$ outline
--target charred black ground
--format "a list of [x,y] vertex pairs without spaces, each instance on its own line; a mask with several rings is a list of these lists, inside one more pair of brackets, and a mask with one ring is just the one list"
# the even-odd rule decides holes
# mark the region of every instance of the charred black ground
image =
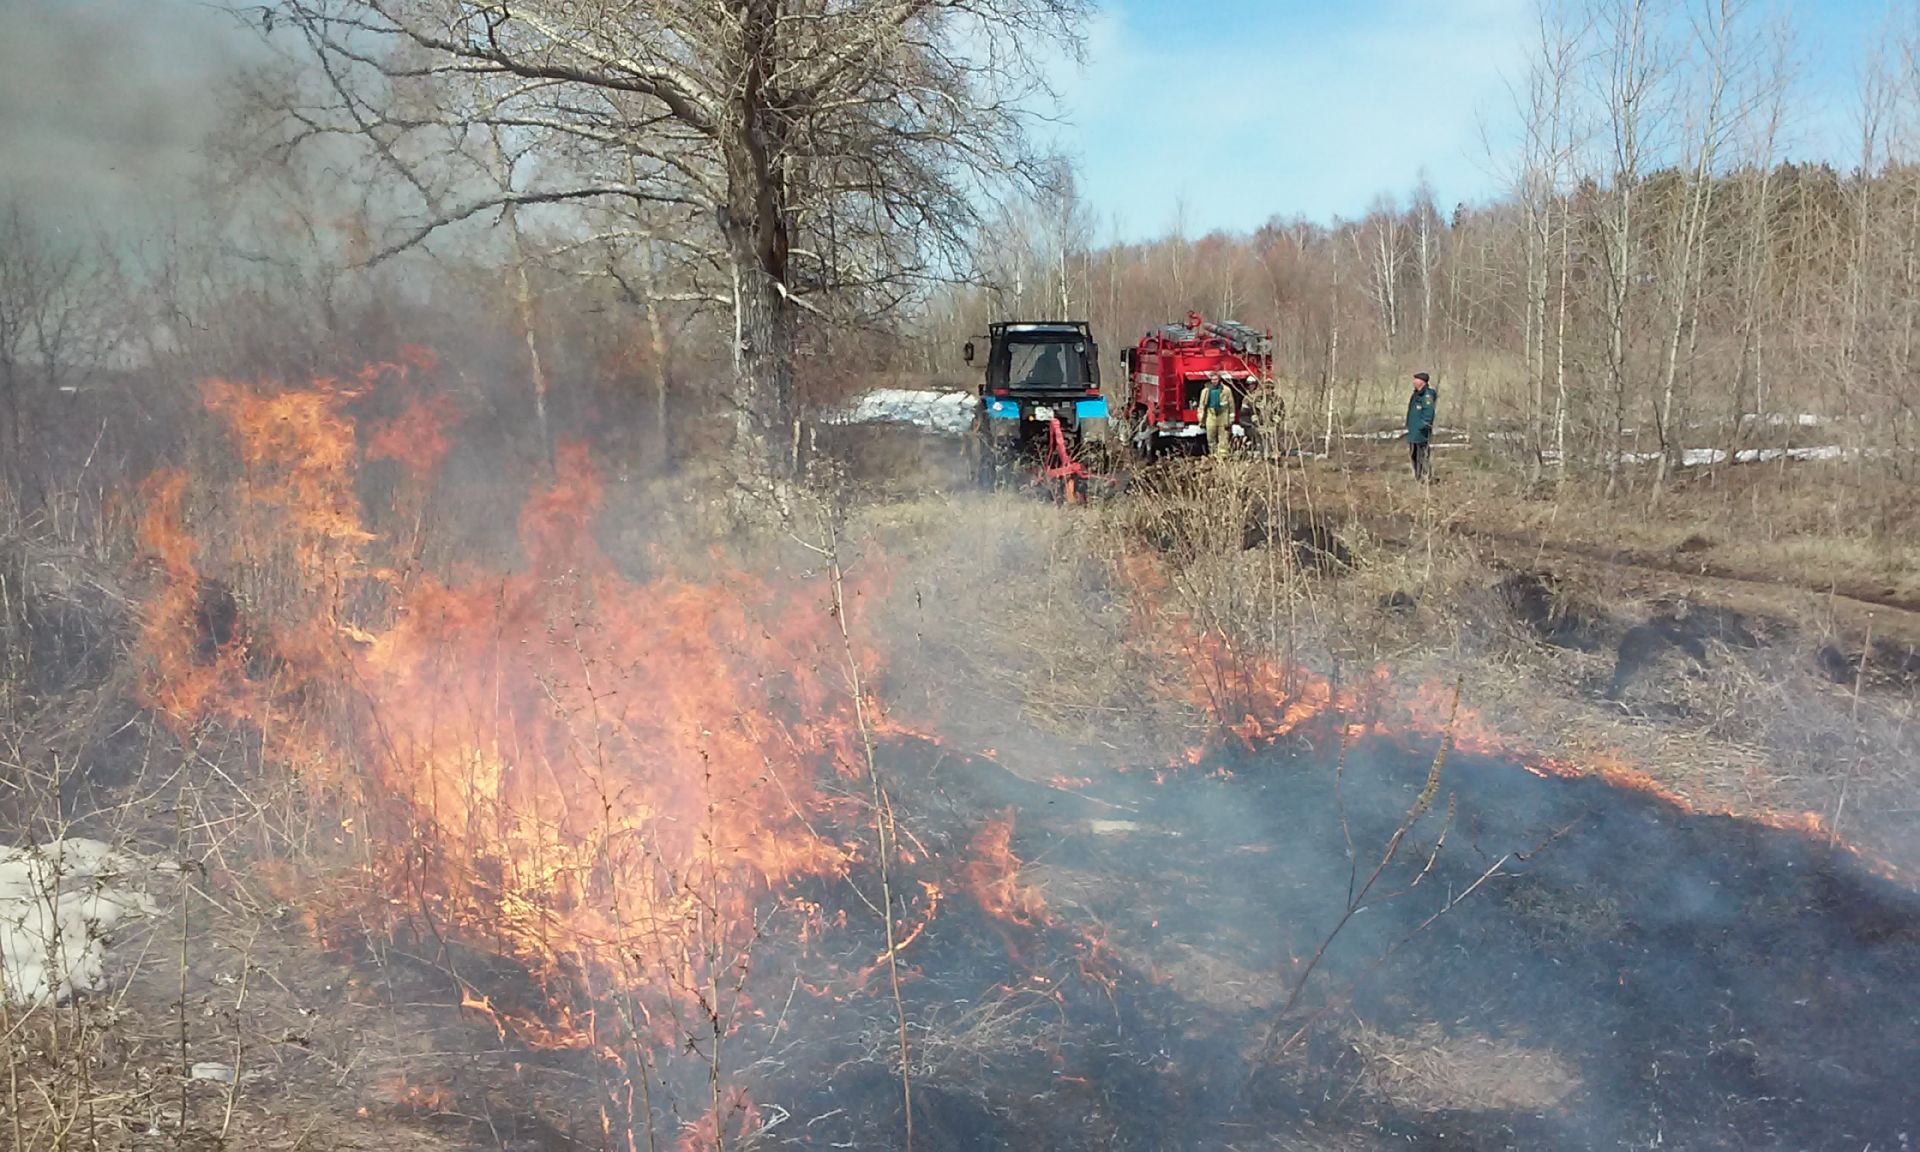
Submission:
[[[1269,1066],[1252,1060],[1300,971],[1341,917],[1354,869],[1363,882],[1425,782],[1433,749],[1375,737],[1351,746],[1336,799],[1332,744],[1300,742],[1234,761],[1231,774],[1109,781],[1077,795],[1028,785],[991,765],[905,744],[889,750],[894,773],[915,778],[921,824],[938,837],[1013,806],[1024,880],[1044,891],[1056,923],[1032,932],[992,922],[960,900],[911,949],[907,998],[931,1048],[958,1043],[938,1032],[996,1000],[1030,1013],[1002,1036],[979,1036],[964,1060],[929,1062],[917,1091],[917,1148],[1242,1148],[1249,1147],[1899,1149],[1920,1120],[1908,1083],[1920,1060],[1920,899],[1816,839],[1728,817],[1691,815],[1658,797],[1590,778],[1541,778],[1515,763],[1455,752],[1447,761],[1438,798],[1280,1026],[1301,1039]],[[808,1062],[788,1070],[796,1146],[885,1148],[897,1140],[899,1082],[844,1039],[840,1066]],[[1423,1046],[1444,1071],[1437,1084],[1419,1081]],[[1348,859],[1342,808],[1358,864]]]
[[[1920,1062],[1920,895],[1876,875],[1843,846],[1732,817],[1690,814],[1660,797],[1593,778],[1540,777],[1514,761],[1456,752],[1447,757],[1437,798],[1283,1017],[1280,1010],[1425,784],[1436,742],[1371,736],[1352,743],[1335,793],[1336,739],[1327,732],[1167,777],[1125,776],[1062,792],[921,740],[893,740],[882,754],[916,838],[933,853],[893,877],[898,890],[954,881],[950,868],[983,824],[1012,812],[1021,882],[1044,895],[1050,919],[1026,927],[990,917],[963,891],[949,891],[937,916],[901,955],[912,1046],[916,1149],[1571,1149],[1903,1149],[1920,1121],[1909,1083]],[[880,933],[842,883],[800,894],[846,912],[848,928],[797,956],[769,948],[754,961],[751,1022],[734,1041],[771,1147],[899,1148],[903,1121],[891,1005],[873,965]],[[584,1084],[610,1074],[581,1053],[537,1053],[476,1050],[461,1082],[490,1101],[490,1134],[512,1149],[591,1147]],[[545,993],[499,961],[421,937],[415,971],[427,998],[451,968],[502,1006],[537,1011]],[[666,1135],[691,1119],[662,1109],[655,1124]],[[1271,1062],[1255,1058],[1271,1033],[1287,1043]],[[501,1095],[507,1080],[523,1086],[516,1105]]]

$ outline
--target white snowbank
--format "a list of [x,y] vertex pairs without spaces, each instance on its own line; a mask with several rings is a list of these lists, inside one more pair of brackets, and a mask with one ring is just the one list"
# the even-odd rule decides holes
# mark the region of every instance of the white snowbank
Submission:
[[[1736,452],[1733,458],[1735,463],[1749,463],[1787,459],[1799,461],[1850,459],[1860,456],[1860,449],[1851,449],[1835,445],[1804,447],[1744,449]],[[1689,448],[1682,451],[1681,467],[1694,467],[1724,463],[1728,456],[1726,450],[1713,448]],[[1659,453],[1622,453],[1622,461],[1629,463],[1652,463],[1659,459]]]
[[1834,445],[1811,447],[1746,449],[1738,451],[1735,455],[1736,462],[1753,462],[1778,460],[1783,458],[1795,460],[1831,460],[1857,457],[1860,450]]
[[1783,427],[1787,426],[1814,427],[1824,425],[1830,422],[1829,418],[1818,414],[1800,413],[1750,413],[1742,414],[1740,419],[1743,424],[1756,424],[1769,427]]
[[838,424],[902,423],[950,434],[965,433],[970,427],[978,401],[975,395],[966,391],[938,392],[892,388],[878,388],[863,394],[840,410],[828,416],[828,422]]
[[0,850],[0,992],[15,1003],[38,1004],[63,1001],[77,991],[96,991],[104,986],[107,949],[116,926],[155,913],[156,905],[134,882],[160,869],[97,840],[74,838]]

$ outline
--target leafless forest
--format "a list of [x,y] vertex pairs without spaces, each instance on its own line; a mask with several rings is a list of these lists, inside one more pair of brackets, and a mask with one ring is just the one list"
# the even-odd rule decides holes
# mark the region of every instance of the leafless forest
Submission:
[[1550,3],[1539,10],[1535,60],[1512,84],[1517,147],[1489,155],[1511,191],[1494,204],[1439,204],[1425,185],[1383,195],[1363,217],[1326,224],[1289,219],[1284,209],[1251,236],[1171,234],[1147,244],[1101,244],[1099,224],[1069,194],[1058,212],[1026,211],[1003,218],[987,286],[942,301],[941,348],[995,311],[1088,313],[1117,343],[1192,307],[1272,325],[1283,355],[1300,433],[1326,438],[1364,416],[1389,414],[1412,370],[1432,368],[1450,385],[1451,418],[1475,428],[1518,432],[1503,460],[1536,482],[1546,475],[1604,479],[1606,494],[1655,499],[1689,447],[1737,454],[1769,420],[1819,416],[1865,472],[1900,486],[1886,513],[1909,504],[1915,424],[1910,378],[1916,349],[1919,92],[1914,20],[1896,21],[1862,64],[1847,160],[1810,164],[1787,159],[1806,138],[1797,110],[1795,32],[1762,7],[1734,2],[1686,6]]
[[[10,204],[0,334],[13,469],[34,469],[34,415],[80,378],[135,364],[154,372],[277,371],[361,350],[384,324],[388,341],[431,336],[395,319],[414,307],[494,344],[485,359],[529,379],[530,429],[550,440],[548,402],[577,413],[598,390],[630,403],[659,460],[672,410],[721,417],[758,469],[790,470],[798,420],[878,376],[960,378],[957,345],[993,316],[1056,314],[1091,317],[1110,357],[1148,327],[1193,308],[1273,328],[1299,436],[1322,439],[1390,410],[1404,375],[1425,366],[1446,380],[1451,421],[1506,434],[1501,460],[1529,478],[1603,476],[1606,494],[1655,499],[1686,457],[1736,460],[1783,420],[1814,418],[1857,480],[1911,482],[1915,433],[1910,376],[1920,327],[1920,77],[1913,20],[1895,16],[1860,66],[1852,141],[1819,141],[1845,160],[1805,163],[1794,29],[1763,4],[1544,3],[1531,70],[1511,78],[1512,108],[1489,109],[1488,159],[1510,188],[1496,203],[1444,205],[1415,176],[1356,220],[1301,222],[1276,203],[1272,222],[1249,235],[1187,235],[1180,221],[1151,243],[1111,243],[1040,132],[1048,70],[1070,65],[1080,8],[1064,0],[1010,0],[928,16],[912,3],[779,17],[761,36],[700,6],[447,15],[431,5],[304,3],[249,14],[275,55],[235,85],[193,218],[73,221],[66,205]],[[716,78],[753,70],[777,71],[777,82],[730,95]],[[254,310],[273,323],[211,323]]]

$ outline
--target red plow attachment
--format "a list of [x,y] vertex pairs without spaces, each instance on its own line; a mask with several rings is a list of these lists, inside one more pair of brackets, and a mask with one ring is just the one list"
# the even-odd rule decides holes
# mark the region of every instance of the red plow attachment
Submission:
[[1090,497],[1104,497],[1117,492],[1123,484],[1120,479],[1093,471],[1074,451],[1060,422],[1056,418],[1048,423],[1047,441],[1034,477],[1035,485],[1073,504],[1085,504]]

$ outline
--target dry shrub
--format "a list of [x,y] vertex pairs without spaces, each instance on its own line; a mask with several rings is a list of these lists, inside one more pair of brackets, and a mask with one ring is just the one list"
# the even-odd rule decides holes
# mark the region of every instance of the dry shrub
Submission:
[[1358,1090],[1382,1104],[1413,1112],[1472,1111],[1542,1111],[1558,1107],[1581,1087],[1574,1068],[1555,1053],[1504,1039],[1469,1033],[1454,1034],[1429,1021],[1418,1026],[1410,1036],[1397,1035],[1359,1023],[1342,1035],[1361,1061]]
[[[1060,1009],[1047,994],[1013,989],[975,1006],[957,1002],[944,1014],[937,1005],[924,1021],[912,1027],[915,1037],[909,1049],[913,1063],[911,1074],[915,1084],[935,1085],[986,1100],[993,1073],[1019,1058],[1049,1051],[1060,1041],[1055,1033]],[[891,1022],[881,1022],[873,1032],[870,1049],[897,1065],[898,1048],[888,1030]]]

